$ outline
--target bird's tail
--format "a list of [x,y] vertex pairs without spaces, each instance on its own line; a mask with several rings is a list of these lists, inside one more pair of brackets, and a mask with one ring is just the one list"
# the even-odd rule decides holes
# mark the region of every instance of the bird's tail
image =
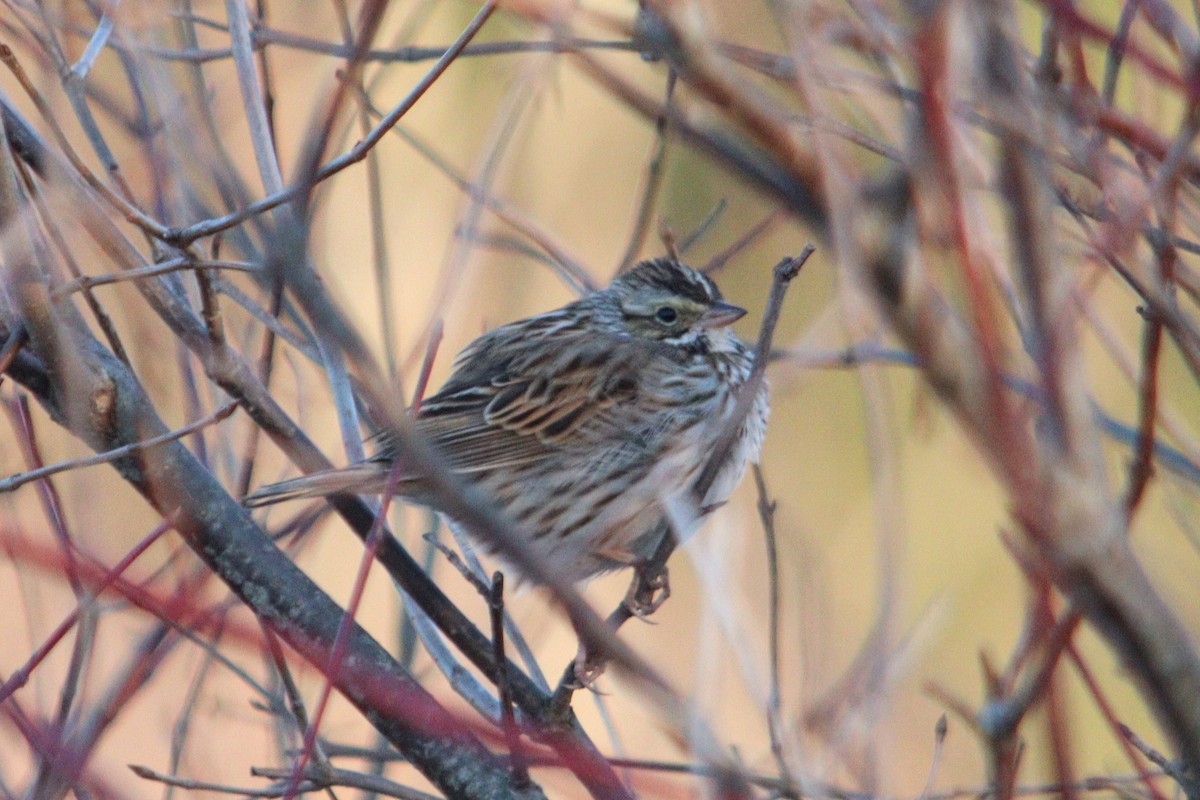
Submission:
[[388,479],[389,469],[386,463],[368,461],[346,467],[322,471],[261,487],[243,498],[242,503],[249,509],[294,499],[322,497],[343,493],[378,493],[384,491]]

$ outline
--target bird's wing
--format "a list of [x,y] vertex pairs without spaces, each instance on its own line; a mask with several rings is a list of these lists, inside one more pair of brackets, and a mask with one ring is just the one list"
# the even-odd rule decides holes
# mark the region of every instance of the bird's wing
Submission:
[[668,354],[651,343],[617,336],[593,335],[557,336],[554,348],[546,348],[545,342],[504,342],[502,348],[486,336],[465,352],[455,373],[440,392],[422,403],[416,425],[456,469],[469,472],[526,465],[573,448],[639,447],[638,431],[647,429],[647,417],[661,407],[659,398],[651,393],[661,383],[657,376],[672,367]]

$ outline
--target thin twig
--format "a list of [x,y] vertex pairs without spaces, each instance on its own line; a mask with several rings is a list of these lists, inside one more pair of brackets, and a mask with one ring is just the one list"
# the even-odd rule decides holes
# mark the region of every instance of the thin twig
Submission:
[[496,681],[502,713],[502,725],[510,756],[510,764],[514,786],[522,789],[530,784],[528,765],[521,741],[521,733],[516,721],[507,671],[508,660],[505,653],[504,574],[496,570],[487,592],[487,596],[496,663],[499,667]]
[[52,292],[52,297],[57,300],[75,292],[84,291],[95,287],[154,277],[179,271],[228,270],[248,272],[252,273],[261,270],[261,265],[243,261],[235,261],[214,259],[198,261],[187,257],[179,257],[147,266],[103,275],[82,275],[68,283],[55,288]]
[[377,514],[375,523],[366,540],[352,588],[330,650],[328,664],[323,666],[327,677],[323,685],[310,724],[306,725],[301,751],[295,760],[288,786],[287,797],[294,797],[312,755],[317,755],[317,766],[325,765],[326,761],[319,748],[317,737],[334,688],[336,678],[341,670],[346,656],[355,616],[362,599],[370,569],[374,563],[380,542],[386,534],[385,523],[390,503],[400,476],[399,468],[394,468],[388,478],[381,506]]
[[777,224],[786,218],[786,214],[781,210],[775,209],[764,216],[759,222],[752,226],[740,237],[728,247],[711,258],[700,270],[707,274],[713,274],[718,272],[722,269],[739,253],[743,251]]
[[257,67],[252,55],[251,28],[247,6],[243,0],[227,0],[226,5],[232,54],[242,98],[243,106],[260,178],[267,193],[276,194],[283,190],[284,185],[270,125],[267,118]]
[[673,70],[668,70],[664,106],[664,112],[659,115],[655,123],[655,146],[646,170],[645,182],[634,224],[625,252],[620,261],[617,272],[624,272],[632,265],[645,240],[663,179],[668,139],[668,122],[669,116],[667,112],[673,101],[677,75]]
[[943,713],[939,717],[935,726],[935,734],[933,754],[930,760],[930,765],[925,784],[917,800],[929,800],[934,782],[941,763],[944,746],[948,731],[948,723],[947,716]]
[[[621,758],[612,758],[609,763],[618,768],[671,774],[716,777],[716,772],[711,766],[697,763]],[[1105,792],[1138,790],[1141,778],[1137,775],[1102,775],[1079,779],[1072,787],[1078,792]],[[808,781],[806,797],[825,798],[832,800],[884,800],[889,796],[851,789],[817,781]],[[903,798],[892,797],[891,800],[977,800],[993,796],[994,787],[989,785],[960,787],[938,792],[924,793]],[[383,750],[326,742],[326,750],[335,758],[341,757],[379,761],[401,761],[401,756],[393,750]],[[1064,787],[1059,783],[1018,785],[1015,794],[1025,797],[1062,794]],[[755,785],[776,793],[789,791],[779,778],[750,772],[746,777]],[[529,759],[532,766],[545,766],[557,763],[534,754]],[[940,725],[935,728],[935,737],[940,735]]]
[[425,354],[414,390],[411,406],[411,413],[416,414],[419,410],[425,395],[432,370],[443,336],[443,322],[438,318],[431,326],[428,338]]
[[10,47],[0,43],[0,60],[13,74],[42,116],[63,153],[79,176],[111,205],[119,211],[126,220],[138,226],[154,237],[164,239],[169,230],[135,206],[124,197],[108,188],[85,164],[71,145],[48,104],[26,73]]
[[[442,799],[381,777],[340,769],[332,770],[327,777],[321,775],[319,771],[311,767],[304,773],[304,779],[316,788],[331,788],[337,786],[360,789],[404,800],[440,800]],[[257,767],[251,767],[251,775],[281,779],[288,770]]]
[[564,245],[557,241],[552,233],[522,214],[508,202],[486,192],[459,172],[427,142],[403,125],[397,125],[393,132],[403,139],[461,190],[467,193],[474,201],[482,204],[500,220],[526,237],[545,253],[548,259],[543,262],[553,269],[572,290],[580,294],[596,291],[599,287],[578,258],[570,254]]
[[788,784],[795,787],[799,786],[787,760],[784,745],[784,728],[780,671],[780,648],[781,594],[777,540],[775,526],[776,503],[770,499],[761,467],[754,463],[752,469],[757,495],[757,508],[764,536],[767,558],[768,582],[768,616],[770,676],[770,690],[767,701],[768,730],[772,751],[778,770]]
[[107,463],[123,458],[139,451],[181,438],[225,419],[239,406],[238,401],[227,403],[216,411],[199,420],[188,425],[149,439],[125,445],[91,456],[55,463],[33,470],[13,475],[6,479],[0,480],[0,493],[9,492],[29,482],[41,479],[60,472]]
[[[585,49],[623,51],[637,51],[638,45],[626,39],[614,40],[568,38],[546,41],[504,41],[473,44],[463,49],[462,57],[482,57],[536,53],[567,53]],[[339,58],[351,58],[354,54],[354,47],[317,39],[293,32],[259,26],[253,30],[255,50],[272,45]],[[446,48],[409,46],[388,49],[374,48],[366,50],[359,58],[362,62],[393,63],[416,63],[436,60],[444,55]],[[230,48],[200,48],[172,49],[138,42],[133,48],[164,60],[203,63],[231,58],[233,54]],[[218,30],[226,30],[226,26],[215,23],[207,23]]]
[[1147,765],[1143,756],[1122,733],[1122,725],[1090,668],[1073,642],[1068,644],[1068,653],[1072,663],[1088,691],[1094,703],[1125,753],[1130,763],[1138,773],[1147,794],[1153,800],[1166,800],[1165,794],[1158,788],[1153,780],[1155,776]]
[[1106,106],[1112,106],[1114,101],[1119,71],[1123,62],[1133,20],[1136,15],[1142,0],[1125,0],[1120,15],[1115,32],[1107,48],[1101,94],[1101,98]]
[[1177,782],[1188,798],[1192,799],[1200,797],[1200,782],[1192,771],[1185,765],[1166,757],[1142,739],[1139,735],[1123,723],[1120,727],[1123,736],[1134,747],[1159,768]]
[[184,246],[196,240],[235,226],[264,212],[308,194],[313,186],[363,159],[385,134],[392,129],[454,61],[465,46],[491,15],[495,7],[493,3],[486,3],[455,43],[445,51],[435,64],[399,104],[387,113],[374,128],[346,153],[325,163],[315,170],[308,180],[287,187],[233,213],[194,224],[160,237],[179,246]]

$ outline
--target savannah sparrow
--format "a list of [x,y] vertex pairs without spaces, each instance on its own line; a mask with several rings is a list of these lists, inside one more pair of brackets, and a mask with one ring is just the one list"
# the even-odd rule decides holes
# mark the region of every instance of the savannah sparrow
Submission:
[[[647,559],[657,546],[656,533],[670,503],[690,502],[688,495],[734,408],[737,391],[752,370],[753,350],[726,328],[746,311],[725,301],[711,278],[669,258],[643,262],[615,279],[610,286],[554,311],[499,327],[474,340],[458,357],[453,374],[437,394],[422,401],[414,424],[462,479],[477,486],[531,538],[534,550],[551,568],[573,581]],[[385,490],[392,462],[386,447],[369,461],[264,487],[245,498],[246,506],[258,506],[287,499]],[[739,430],[736,444],[701,506],[712,509],[725,501],[740,479],[748,461],[758,458],[769,410],[765,383]],[[396,493],[422,503],[421,477],[401,475]]]

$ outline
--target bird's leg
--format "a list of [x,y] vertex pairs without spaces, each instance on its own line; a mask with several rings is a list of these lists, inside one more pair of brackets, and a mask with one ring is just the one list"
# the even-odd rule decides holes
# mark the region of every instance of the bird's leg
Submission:
[[[599,557],[621,564],[631,566],[634,570],[634,577],[623,601],[623,605],[632,615],[645,620],[664,603],[670,595],[668,571],[665,565],[652,569],[646,560],[626,550],[608,549],[597,553]],[[594,657],[589,651],[582,639],[573,662],[573,689],[585,688],[595,691],[594,682],[603,674],[606,665],[604,657]],[[619,627],[620,621],[610,618],[610,625]]]
[[622,603],[632,615],[645,620],[659,608],[670,596],[668,570],[665,564],[657,567],[653,564],[653,558],[649,559],[626,550],[614,549],[607,549],[597,553],[601,558],[633,568],[634,577]]
[[[659,564],[652,558],[648,560],[639,560],[633,564],[635,574],[623,602],[625,606],[632,615],[644,621],[661,607],[671,595],[669,579],[669,569],[665,563]],[[700,518],[705,517],[725,505],[725,500],[701,507]]]
[[[664,604],[671,594],[669,580],[669,571],[664,559],[671,553],[660,545],[650,558],[640,558],[630,562],[634,569],[634,577],[623,601],[623,606],[632,615],[645,621]],[[724,500],[714,503],[702,506],[699,511],[700,518],[705,517],[726,504]]]

